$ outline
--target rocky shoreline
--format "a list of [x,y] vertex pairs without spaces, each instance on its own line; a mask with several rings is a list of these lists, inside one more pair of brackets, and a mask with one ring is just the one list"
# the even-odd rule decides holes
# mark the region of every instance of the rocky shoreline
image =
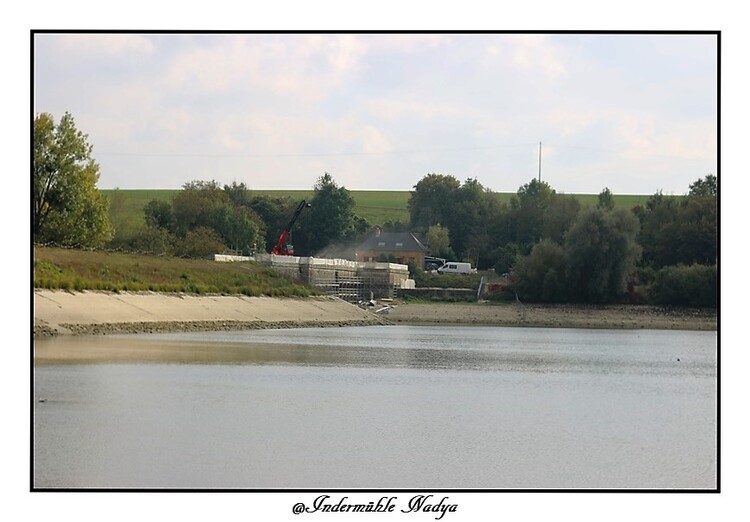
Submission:
[[718,316],[716,310],[667,308],[647,305],[554,305],[532,304],[446,303],[407,303],[394,308],[387,318],[395,323],[416,324],[493,325],[498,326],[567,328],[632,329],[696,330],[710,331],[718,329]]
[[50,337],[62,334],[83,335],[101,335],[184,332],[257,330],[266,329],[299,328],[329,328],[353,326],[368,326],[391,323],[377,319],[374,320],[322,321],[283,321],[273,322],[245,321],[189,321],[110,323],[84,324],[60,324],[53,328],[41,321],[34,325],[34,334],[36,338]]

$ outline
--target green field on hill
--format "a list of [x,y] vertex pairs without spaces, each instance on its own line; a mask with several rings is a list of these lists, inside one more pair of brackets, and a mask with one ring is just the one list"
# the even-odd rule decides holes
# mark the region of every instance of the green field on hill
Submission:
[[[146,190],[134,189],[116,189],[101,191],[110,197],[110,217],[113,224],[120,233],[134,232],[144,225],[143,209],[150,200],[171,200],[181,189]],[[410,191],[360,191],[350,191],[356,203],[355,214],[366,219],[371,225],[382,224],[388,221],[400,221],[405,223],[409,221],[408,203]],[[275,197],[289,198],[295,201],[312,198],[314,192],[310,190],[253,190],[253,194]],[[650,196],[646,195],[614,195],[615,207],[629,208],[646,202]],[[598,196],[595,194],[577,194],[576,197],[585,205],[596,205]],[[495,193],[501,201],[509,202],[514,193]]]

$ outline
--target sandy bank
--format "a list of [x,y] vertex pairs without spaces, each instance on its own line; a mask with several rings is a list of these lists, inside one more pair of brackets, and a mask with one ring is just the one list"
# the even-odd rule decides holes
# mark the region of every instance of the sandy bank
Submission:
[[63,333],[132,333],[162,331],[216,330],[294,327],[361,325],[382,324],[384,320],[374,314],[339,299],[328,297],[304,298],[283,298],[232,296],[201,296],[176,294],[81,292],[39,290],[34,292],[34,336],[53,335]]

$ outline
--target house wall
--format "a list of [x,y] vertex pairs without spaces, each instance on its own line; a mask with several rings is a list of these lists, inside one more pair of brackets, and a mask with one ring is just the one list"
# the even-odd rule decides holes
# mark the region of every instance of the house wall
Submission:
[[364,250],[356,252],[356,260],[360,262],[376,262],[381,255],[389,256],[393,255],[398,263],[406,265],[410,261],[414,261],[415,264],[420,267],[424,265],[424,253],[420,251],[405,251],[401,250],[397,251],[377,250]]

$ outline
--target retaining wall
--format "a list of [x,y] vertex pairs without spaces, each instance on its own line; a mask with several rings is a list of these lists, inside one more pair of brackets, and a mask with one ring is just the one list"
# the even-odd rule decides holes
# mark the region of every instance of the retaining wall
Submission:
[[398,297],[409,297],[426,299],[445,300],[476,300],[477,296],[477,291],[472,289],[454,288],[424,287],[420,288],[400,288],[397,293]]

